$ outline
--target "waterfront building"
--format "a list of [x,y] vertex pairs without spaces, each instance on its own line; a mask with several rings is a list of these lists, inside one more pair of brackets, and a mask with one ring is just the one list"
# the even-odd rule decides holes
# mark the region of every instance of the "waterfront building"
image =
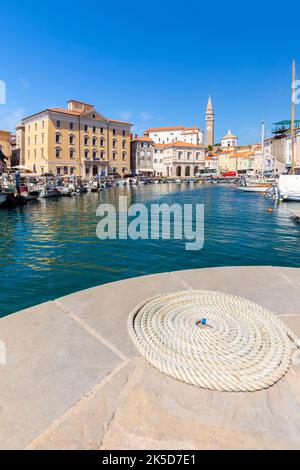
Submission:
[[11,149],[11,132],[3,130],[0,130],[0,149],[3,153],[8,159],[6,162],[8,166],[10,165]]
[[150,128],[145,131],[145,135],[149,137],[155,144],[167,144],[177,142],[184,142],[196,145],[199,145],[203,143],[203,131],[199,128],[195,126],[194,127],[176,126],[171,126],[169,127]]
[[146,135],[139,137],[135,135],[131,142],[131,170],[133,174],[149,176],[154,174],[153,162],[154,150],[154,143],[152,139]]
[[230,130],[228,130],[227,134],[224,136],[221,142],[221,147],[224,148],[233,148],[237,147],[238,143],[238,138],[230,132],[232,131]]
[[169,177],[192,177],[201,169],[205,169],[205,157],[206,149],[203,144],[195,144],[179,141],[175,142],[162,144],[155,144],[154,148],[153,167],[155,175]]
[[[265,155],[267,166],[273,166],[280,171],[284,168],[287,173],[291,172],[292,161],[292,153],[291,130],[291,121],[286,120],[275,123],[272,132],[273,135],[265,140]],[[300,175],[300,120],[295,121],[294,149],[295,151],[295,173]]]
[[206,116],[205,120],[206,124],[206,140],[205,142],[207,147],[213,147],[214,143],[214,111],[211,98],[209,95],[207,106],[206,109]]
[[74,175],[89,178],[98,175],[106,176],[110,174],[117,174],[122,175],[130,172],[130,134],[131,124],[126,122],[107,118],[96,110],[94,106],[78,101],[72,100],[67,103],[67,108],[48,108],[23,119],[21,124],[17,128],[17,139],[20,150],[21,159],[27,167],[38,174],[49,173],[67,176]]

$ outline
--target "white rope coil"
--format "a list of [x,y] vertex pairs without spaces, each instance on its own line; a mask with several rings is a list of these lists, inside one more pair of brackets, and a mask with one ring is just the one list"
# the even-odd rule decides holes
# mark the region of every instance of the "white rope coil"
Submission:
[[181,381],[208,389],[222,391],[254,391],[269,387],[282,378],[289,369],[293,348],[292,342],[299,346],[299,340],[283,322],[270,311],[244,298],[224,293],[209,291],[194,291],[188,290],[157,296],[138,305],[128,317],[128,332],[134,344],[147,361],[164,373]]

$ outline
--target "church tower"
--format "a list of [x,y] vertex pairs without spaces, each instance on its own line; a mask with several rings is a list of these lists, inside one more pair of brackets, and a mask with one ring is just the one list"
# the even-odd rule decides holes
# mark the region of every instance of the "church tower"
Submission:
[[206,110],[206,138],[205,142],[207,146],[213,146],[214,144],[214,112],[211,97],[209,96],[207,105]]

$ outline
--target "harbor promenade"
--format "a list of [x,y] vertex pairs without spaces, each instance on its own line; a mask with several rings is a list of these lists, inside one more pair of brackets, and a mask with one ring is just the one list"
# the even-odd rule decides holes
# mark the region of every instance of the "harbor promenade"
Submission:
[[275,267],[224,267],[171,272],[124,280],[81,291],[16,313],[0,319],[0,340],[6,343],[6,364],[0,366],[0,449],[236,449],[300,449],[300,365],[292,365],[284,378],[268,389],[252,393],[234,393],[209,391],[179,382],[161,373],[146,362],[131,343],[126,326],[128,314],[143,299],[159,294],[185,289],[210,289],[236,294],[247,298],[273,311],[300,336],[300,269]]

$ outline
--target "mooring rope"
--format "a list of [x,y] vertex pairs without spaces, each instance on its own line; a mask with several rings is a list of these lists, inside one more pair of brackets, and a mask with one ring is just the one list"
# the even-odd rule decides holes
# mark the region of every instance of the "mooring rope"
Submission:
[[285,375],[290,366],[294,343],[299,347],[300,341],[287,326],[272,312],[244,298],[219,292],[186,290],[157,296],[144,301],[135,308],[128,317],[128,332],[134,344],[147,361],[164,373],[181,381],[204,388],[220,391],[255,391],[271,386]]

